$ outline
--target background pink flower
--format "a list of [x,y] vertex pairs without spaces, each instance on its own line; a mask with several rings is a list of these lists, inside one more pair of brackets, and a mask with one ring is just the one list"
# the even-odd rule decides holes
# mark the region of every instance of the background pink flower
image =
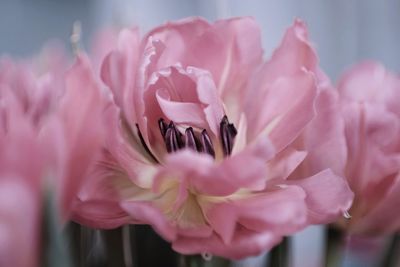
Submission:
[[54,192],[54,198],[62,223],[66,222],[69,218],[73,202],[97,153],[103,140],[103,129],[100,118],[103,107],[100,91],[92,74],[88,60],[82,55],[66,74],[47,73],[43,76],[37,77],[26,67],[8,60],[2,60],[0,71],[0,179],[2,200],[0,206],[0,256],[0,266],[38,266],[40,243],[44,197],[49,191]]
[[395,211],[400,202],[399,191],[400,150],[399,143],[400,126],[399,122],[400,110],[397,101],[400,90],[400,81],[398,76],[386,70],[382,65],[372,62],[365,62],[355,66],[343,75],[338,85],[340,97],[340,105],[345,124],[345,134],[348,151],[348,157],[345,167],[345,174],[350,186],[355,193],[355,201],[351,211],[352,219],[343,224],[351,233],[390,233],[399,230],[400,218]]

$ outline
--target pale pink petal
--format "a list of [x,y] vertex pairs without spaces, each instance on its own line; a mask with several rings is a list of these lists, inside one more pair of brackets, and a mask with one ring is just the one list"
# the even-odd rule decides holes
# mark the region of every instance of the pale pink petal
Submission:
[[130,222],[132,221],[131,217],[120,207],[121,194],[118,190],[117,185],[121,184],[128,185],[131,183],[126,174],[116,163],[111,160],[109,155],[104,154],[96,165],[96,167],[90,171],[81,187],[80,191],[73,203],[73,211],[71,216],[73,220],[90,227],[97,228],[115,228]]
[[391,187],[381,197],[378,204],[369,211],[362,219],[358,224],[355,231],[362,233],[369,233],[373,234],[380,233],[380,234],[385,233],[389,234],[400,230],[400,215],[396,212],[400,204],[400,197],[399,199],[400,189],[399,176],[397,176]]
[[144,94],[144,99],[146,103],[145,113],[148,119],[150,129],[154,128],[159,135],[158,124],[158,119],[165,118],[178,124],[194,126],[203,129],[210,130],[216,137],[219,133],[219,124],[224,114],[222,103],[216,91],[215,85],[209,72],[191,67],[184,69],[179,66],[167,68],[154,73],[150,80],[149,85]]
[[287,178],[291,174],[292,174],[297,167],[302,163],[304,159],[307,155],[307,151],[298,151],[292,148],[293,147],[289,147],[279,153],[271,160],[266,163],[266,166],[269,180],[278,179],[282,180]]
[[298,180],[292,180],[292,183],[302,187],[306,193],[306,198],[305,200],[308,208],[309,222],[315,224],[329,223],[333,221],[350,209],[354,196],[354,194],[349,187],[346,181],[341,177],[337,176],[330,170],[325,170],[309,178]]
[[347,149],[345,135],[344,122],[340,113],[340,109],[338,101],[338,96],[336,90],[327,89],[320,91],[315,103],[316,112],[316,116],[306,128],[304,132],[300,138],[303,146],[307,151],[307,156],[301,167],[304,176],[312,175],[328,168],[332,169],[337,175],[344,175],[344,170],[347,159]]
[[224,109],[223,104],[220,98],[216,89],[216,86],[209,72],[188,66],[187,71],[188,73],[196,83],[196,89],[199,101],[206,106],[203,111],[205,115],[208,127],[215,136],[218,136],[219,132],[219,125],[224,115]]
[[294,140],[311,120],[314,116],[314,103],[317,92],[315,81],[313,75],[309,73],[304,72],[290,77],[285,77],[278,80],[268,88],[263,97],[263,101],[257,109],[253,104],[249,106],[246,113],[249,116],[248,125],[250,140],[260,135],[268,135],[278,151],[282,150]]
[[159,39],[166,45],[166,49],[161,58],[159,67],[165,67],[180,62],[185,66],[194,66],[208,70],[212,73],[221,94],[226,90],[228,91],[233,90],[237,87],[243,86],[250,73],[261,63],[262,57],[260,30],[253,18],[247,17],[243,17],[224,20],[220,20],[211,25],[199,18],[189,19],[169,23],[150,32],[148,35],[155,39]]
[[[154,73],[158,70],[157,65],[160,57],[165,48],[164,44],[157,40],[150,38],[145,44],[142,57],[140,58],[139,65],[137,72],[137,80],[135,84],[135,90],[132,91],[134,101],[132,102],[136,111],[137,116],[135,120],[140,128],[142,136],[145,142],[149,145],[149,149],[152,150],[149,133],[148,131],[153,127],[152,122],[145,113],[147,104],[145,97],[145,93],[148,88],[149,84]],[[128,121],[129,124],[129,118]]]
[[72,200],[76,195],[82,184],[89,168],[96,158],[97,154],[104,139],[104,130],[101,119],[102,110],[104,101],[101,96],[100,89],[96,82],[87,58],[81,55],[75,64],[68,73],[66,79],[66,92],[60,104],[59,115],[65,128],[67,144],[69,150],[67,165],[65,169],[66,173],[59,185],[59,194],[61,209],[64,214],[68,213]]
[[219,175],[221,177],[226,177],[225,179],[234,183],[239,189],[240,187],[255,190],[264,190],[268,174],[265,162],[271,159],[275,154],[275,148],[267,138],[263,139],[248,145],[242,152],[227,158],[222,162],[217,167],[211,174]]
[[[165,160],[166,172],[176,173],[180,180],[187,180],[188,186],[195,187],[196,191],[211,195],[227,195],[235,192],[238,188],[234,179],[230,179],[229,175],[213,175],[214,168],[212,157],[206,154],[201,154],[188,150],[184,150],[173,154],[169,154]],[[220,171],[222,171],[221,167]]]
[[[139,34],[137,29],[130,30],[122,30],[118,39],[117,50],[113,50],[105,59],[101,68],[101,76],[104,83],[112,90],[115,102],[123,111],[129,122],[136,121],[139,116],[133,105],[134,101],[133,93],[136,80],[137,69],[139,64],[139,51],[140,41]],[[135,125],[131,125],[132,128]]]
[[189,186],[194,188],[199,192],[208,195],[221,196],[231,194],[241,188],[246,188],[254,190],[261,190],[265,188],[267,176],[265,165],[265,161],[272,157],[274,152],[273,147],[264,140],[256,145],[249,146],[243,152],[230,157],[215,166],[213,160],[209,155],[196,153],[189,150],[185,150],[168,155],[166,159],[166,169],[172,173],[178,173],[180,179],[188,181]]
[[203,20],[197,18],[190,20],[184,20],[168,24],[158,28],[149,33],[153,38],[162,40],[166,45],[166,49],[160,60],[160,67],[165,67],[179,62],[186,66],[193,66],[207,70],[211,72],[219,92],[226,102],[230,102],[226,106],[227,112],[232,121],[237,123],[239,118],[238,109],[242,101],[241,96],[241,92],[252,72],[261,64],[262,58],[261,36],[260,30],[253,18],[247,17],[242,17],[225,20],[220,20],[211,25]]
[[236,229],[236,224],[240,224],[250,230],[259,232],[268,231],[272,231],[277,234],[284,235],[290,234],[304,227],[307,217],[307,210],[304,202],[305,194],[303,190],[299,187],[293,186],[289,186],[281,188],[277,187],[276,190],[255,193],[253,196],[239,195],[237,199],[230,199],[226,202],[216,203],[205,208],[205,213],[208,221],[216,232],[220,235],[225,244],[229,244],[234,237]]
[[376,182],[380,179],[392,174],[398,171],[399,161],[399,153],[392,151],[397,148],[398,141],[397,137],[400,130],[399,123],[394,114],[387,112],[383,106],[365,103],[361,104],[355,103],[350,103],[343,108],[343,115],[345,119],[347,144],[349,149],[349,157],[347,171],[348,180],[353,188],[359,190],[366,187],[369,182]]
[[244,199],[237,204],[239,211],[239,223],[248,229],[260,232],[265,231],[272,231],[277,234],[284,235],[289,235],[301,229],[306,225],[307,220],[307,208],[304,201],[306,196],[304,191],[299,187],[295,186],[277,185],[277,189],[265,192],[261,192],[257,194],[252,198]]
[[353,67],[342,76],[338,84],[338,89],[343,100],[354,101],[363,101],[383,103],[391,97],[393,97],[394,92],[393,91],[399,82],[399,78],[387,71],[382,64],[366,61],[368,62],[363,62]]
[[[175,22],[168,22],[161,26],[156,28],[148,33],[145,39],[146,40],[151,38],[155,40],[161,40],[165,45],[168,50],[164,52],[158,64],[158,67],[161,68],[170,66],[188,59],[188,52],[186,49],[190,48],[197,38],[206,30],[210,27],[210,24],[202,18],[194,17],[196,18],[191,18],[179,20]],[[188,65],[194,65],[193,63]]]
[[309,40],[308,31],[304,22],[298,19],[296,19],[291,27],[287,30],[279,47],[274,52],[271,58],[264,66],[264,72],[267,80],[276,77],[295,74],[301,69],[305,69],[309,71],[317,71],[318,58],[317,58],[315,49]]
[[186,102],[186,103],[171,101],[171,97],[166,90],[159,89],[156,93],[156,98],[160,107],[164,114],[166,118],[177,123],[188,125],[192,125],[203,129],[207,127],[205,123],[204,113],[200,104],[194,103],[190,103]]
[[5,176],[3,172],[0,176],[0,242],[0,266],[17,266],[19,267],[30,266],[34,267],[39,266],[40,228],[40,208],[41,202],[38,190],[33,189],[28,182],[23,182],[29,180],[30,176],[22,177]]
[[111,27],[107,28],[103,28],[99,31],[95,33],[91,41],[90,57],[91,57],[95,71],[96,75],[100,74],[100,69],[103,61],[108,54],[114,49],[115,49],[118,43],[118,31],[114,28]]
[[[303,127],[312,117],[312,105],[309,101],[313,101],[316,92],[315,88],[317,67],[317,58],[314,50],[308,39],[307,29],[302,21],[296,20],[293,26],[288,29],[281,44],[274,53],[270,60],[265,63],[263,67],[252,80],[247,89],[244,102],[244,109],[247,115],[249,128],[253,129],[251,139],[256,135],[270,123],[275,119],[281,121],[283,125],[289,125],[284,132],[288,132],[288,139]],[[279,140],[273,140],[278,142],[277,146],[278,152],[287,141]],[[283,118],[279,119],[278,116],[283,116],[295,122],[287,122],[283,123]],[[288,114],[298,114],[294,118]],[[303,99],[303,101],[298,101],[298,99]],[[294,103],[298,103],[297,107]]]

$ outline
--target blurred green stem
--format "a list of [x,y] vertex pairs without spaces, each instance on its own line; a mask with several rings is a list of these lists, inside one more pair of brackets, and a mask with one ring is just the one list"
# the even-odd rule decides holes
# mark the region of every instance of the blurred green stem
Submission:
[[284,237],[283,241],[278,245],[273,248],[269,253],[269,267],[287,267],[289,266],[290,246],[290,241],[289,237]]
[[400,266],[400,234],[395,234],[391,240],[389,245],[388,248],[384,254],[382,258],[382,263],[379,265],[381,266],[396,267]]
[[344,237],[343,233],[339,230],[329,226],[327,226],[326,235],[326,252],[325,257],[326,267],[336,267],[340,266],[342,257],[343,257],[343,249]]
[[230,262],[229,260],[218,257],[210,257],[209,259],[205,259],[203,256],[199,255],[180,255],[179,260],[179,267],[228,267],[230,266]]

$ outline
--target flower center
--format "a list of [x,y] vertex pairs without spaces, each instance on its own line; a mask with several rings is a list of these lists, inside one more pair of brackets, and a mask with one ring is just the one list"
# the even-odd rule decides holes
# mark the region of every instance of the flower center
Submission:
[[[186,128],[184,134],[183,134],[178,130],[173,121],[170,121],[168,125],[162,117],[158,122],[159,126],[160,132],[164,140],[167,151],[171,153],[183,148],[187,148],[191,149],[200,153],[206,153],[215,158],[215,151],[214,146],[210,137],[205,128],[199,133],[195,132],[192,127]],[[229,123],[227,116],[224,116],[220,123],[220,139],[224,156],[227,156],[231,154],[234,142],[234,139],[237,133],[235,126],[231,123]]]

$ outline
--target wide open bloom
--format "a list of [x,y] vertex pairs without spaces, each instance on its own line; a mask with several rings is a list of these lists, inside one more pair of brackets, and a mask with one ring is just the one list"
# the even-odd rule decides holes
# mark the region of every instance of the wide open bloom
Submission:
[[345,134],[348,150],[348,158],[345,164],[345,174],[351,188],[355,193],[354,205],[350,211],[352,219],[342,224],[352,233],[367,234],[391,233],[400,230],[400,215],[396,211],[400,202],[400,178],[399,174],[400,168],[400,108],[397,102],[400,92],[400,80],[398,76],[386,70],[382,65],[372,62],[365,62],[357,65],[345,73],[338,84],[340,99],[341,110],[345,123]]
[[0,62],[0,189],[1,193],[0,210],[0,265],[21,267],[38,266],[44,197],[50,190],[53,194],[57,209],[60,213],[60,221],[65,222],[69,217],[73,202],[86,174],[97,154],[103,141],[103,127],[99,118],[102,111],[100,92],[94,79],[87,59],[83,55],[66,74],[49,72],[37,78],[30,69],[6,59]]
[[[308,153],[291,146],[315,116],[315,101],[319,94],[317,58],[309,42],[304,24],[298,20],[287,31],[282,42],[269,61],[263,63],[259,29],[253,19],[247,17],[221,20],[211,24],[199,18],[193,18],[168,23],[153,30],[141,39],[137,29],[121,31],[116,49],[105,59],[102,69],[102,79],[112,91],[117,109],[111,107],[105,115],[109,126],[109,136],[103,159],[92,179],[81,193],[75,216],[75,220],[97,227],[114,227],[127,222],[150,224],[162,236],[171,242],[175,250],[187,254],[206,252],[232,258],[238,258],[257,254],[277,244],[285,235],[289,235],[311,224],[330,221],[349,208],[353,196],[344,180],[327,169],[302,179],[287,179]],[[336,196],[330,192],[344,192]]]

